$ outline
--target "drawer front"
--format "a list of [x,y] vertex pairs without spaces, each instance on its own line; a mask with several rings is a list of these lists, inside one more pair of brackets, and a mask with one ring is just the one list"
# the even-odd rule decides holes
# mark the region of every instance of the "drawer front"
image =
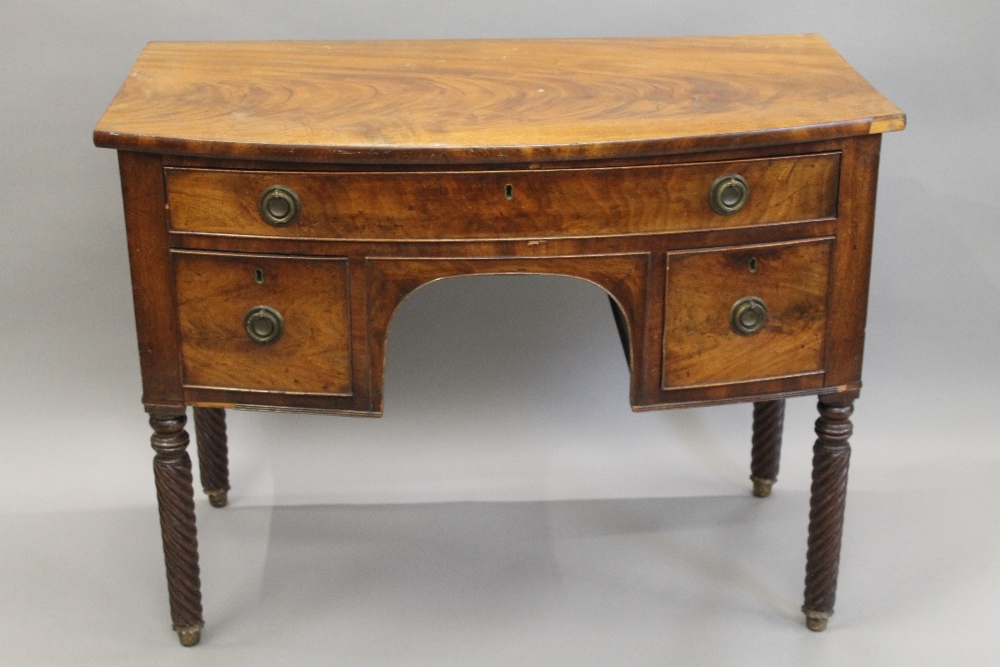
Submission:
[[832,239],[668,253],[662,388],[691,387],[823,373],[827,301]]
[[346,396],[352,394],[347,259],[296,258],[174,251],[172,255],[175,270],[185,386]]
[[[177,168],[165,169],[171,229],[184,232],[357,240],[418,240],[590,236],[712,229],[836,217],[840,159],[839,152],[802,156],[658,166],[482,172],[388,172],[370,173],[268,172]],[[749,187],[745,205],[733,213],[718,213],[709,201],[713,186],[721,177],[738,174]],[[262,195],[275,186],[282,186],[295,195],[281,194],[275,205],[280,214],[297,205],[299,213],[287,224],[269,224],[262,213]]]

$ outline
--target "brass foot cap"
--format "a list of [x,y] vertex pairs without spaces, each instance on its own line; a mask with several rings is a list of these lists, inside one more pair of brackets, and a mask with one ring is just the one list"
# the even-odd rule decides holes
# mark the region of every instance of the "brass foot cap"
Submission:
[[191,647],[197,645],[200,640],[201,626],[192,626],[194,627],[175,628],[181,644],[186,647]]
[[771,493],[773,484],[775,480],[769,480],[751,477],[753,484],[753,495],[762,498],[768,497]]
[[228,489],[222,489],[218,490],[207,490],[205,491],[211,505],[218,508],[225,507],[228,501]]
[[822,632],[827,628],[829,617],[811,615],[807,613],[806,618],[806,624],[809,630],[816,632]]

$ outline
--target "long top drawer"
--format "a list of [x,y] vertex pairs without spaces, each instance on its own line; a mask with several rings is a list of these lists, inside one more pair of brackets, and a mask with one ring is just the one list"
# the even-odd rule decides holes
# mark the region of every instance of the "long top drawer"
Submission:
[[[171,229],[178,232],[356,240],[423,240],[595,236],[714,229],[836,217],[840,156],[837,152],[812,155],[651,166],[507,171],[414,172],[298,172],[165,168]],[[734,212],[719,212],[711,202],[713,190],[727,175],[742,177],[747,187],[745,204]],[[267,206],[280,213],[295,209],[291,222],[274,224],[265,220]]]

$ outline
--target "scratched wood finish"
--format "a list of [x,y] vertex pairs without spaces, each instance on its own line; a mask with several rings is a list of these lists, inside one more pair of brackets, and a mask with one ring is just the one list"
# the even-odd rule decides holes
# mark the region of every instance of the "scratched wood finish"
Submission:
[[879,94],[819,35],[676,38],[289,42],[155,42],[147,45],[93,134],[98,146],[179,154],[329,162],[492,163],[646,155],[843,137],[903,129],[906,120],[900,110]]
[[392,241],[326,239],[200,234],[172,232],[170,240],[174,248],[256,253],[272,253],[317,256],[384,257],[415,256],[440,257],[537,257],[642,252],[705,248],[821,237],[833,235],[840,225],[837,220],[824,219],[793,223],[777,223],[715,230],[666,232],[617,236],[530,238],[492,240]]
[[822,373],[808,373],[799,375],[699,386],[661,389],[658,396],[651,391],[645,403],[641,405],[634,405],[633,410],[640,411],[719,405],[745,402],[749,399],[757,401],[786,399],[793,397],[835,392],[838,388],[828,388],[824,386],[824,377]]
[[213,157],[177,154],[162,154],[164,168],[227,169],[261,171],[349,172],[453,172],[476,171],[534,171],[550,169],[566,169],[664,165],[810,155],[837,151],[842,148],[845,138],[833,138],[790,144],[751,145],[716,149],[708,151],[636,156],[632,155],[595,157],[559,161],[555,163],[532,161],[528,162],[430,163],[413,164],[389,162],[357,163],[323,162],[244,158]]
[[[186,169],[165,169],[171,230],[189,232],[309,238],[410,240],[474,239],[606,235],[726,228],[836,217],[839,153],[819,155],[648,167],[442,173],[321,173]],[[264,189],[279,184],[293,189],[302,200],[301,214],[288,226],[271,226],[262,217],[257,203]],[[747,204],[735,214],[721,215],[712,209],[708,200],[712,184],[718,177],[734,173],[744,176],[751,188]]]
[[[265,256],[251,256],[173,251],[185,386],[342,395],[351,394],[351,357],[346,260]],[[250,339],[244,327],[244,317],[251,308],[262,305],[276,309],[284,319],[284,335],[265,346]],[[263,284],[257,284],[256,270],[262,270]]]
[[[664,342],[663,387],[670,388],[715,384],[822,372],[826,328],[826,302],[832,241],[827,239],[789,243],[669,254]],[[735,332],[730,324],[730,312],[737,300],[750,296],[760,297],[767,304],[768,316],[765,326],[755,333],[746,335]]]

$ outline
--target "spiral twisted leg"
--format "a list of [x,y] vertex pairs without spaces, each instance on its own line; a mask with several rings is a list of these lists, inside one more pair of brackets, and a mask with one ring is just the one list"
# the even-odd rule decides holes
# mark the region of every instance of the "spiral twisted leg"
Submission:
[[814,449],[805,591],[805,602],[803,608],[809,629],[816,631],[823,631],[834,609],[844,517],[850,450],[849,440],[853,428],[850,419],[853,412],[853,397],[842,395],[820,396],[818,407],[820,416],[816,423],[817,440]]
[[229,486],[228,457],[225,414],[224,408],[193,408],[201,483],[204,491],[213,507],[224,507],[227,503]]
[[753,423],[751,477],[754,487],[753,492],[756,497],[766,497],[770,495],[772,486],[777,480],[779,468],[785,406],[785,400],[774,400],[754,403]]
[[150,442],[156,453],[154,457],[154,475],[156,484],[173,628],[178,634],[182,645],[192,646],[198,643],[203,625],[191,465],[186,449],[190,438],[184,428],[187,418],[182,414],[165,414],[151,413],[150,424],[154,432]]

